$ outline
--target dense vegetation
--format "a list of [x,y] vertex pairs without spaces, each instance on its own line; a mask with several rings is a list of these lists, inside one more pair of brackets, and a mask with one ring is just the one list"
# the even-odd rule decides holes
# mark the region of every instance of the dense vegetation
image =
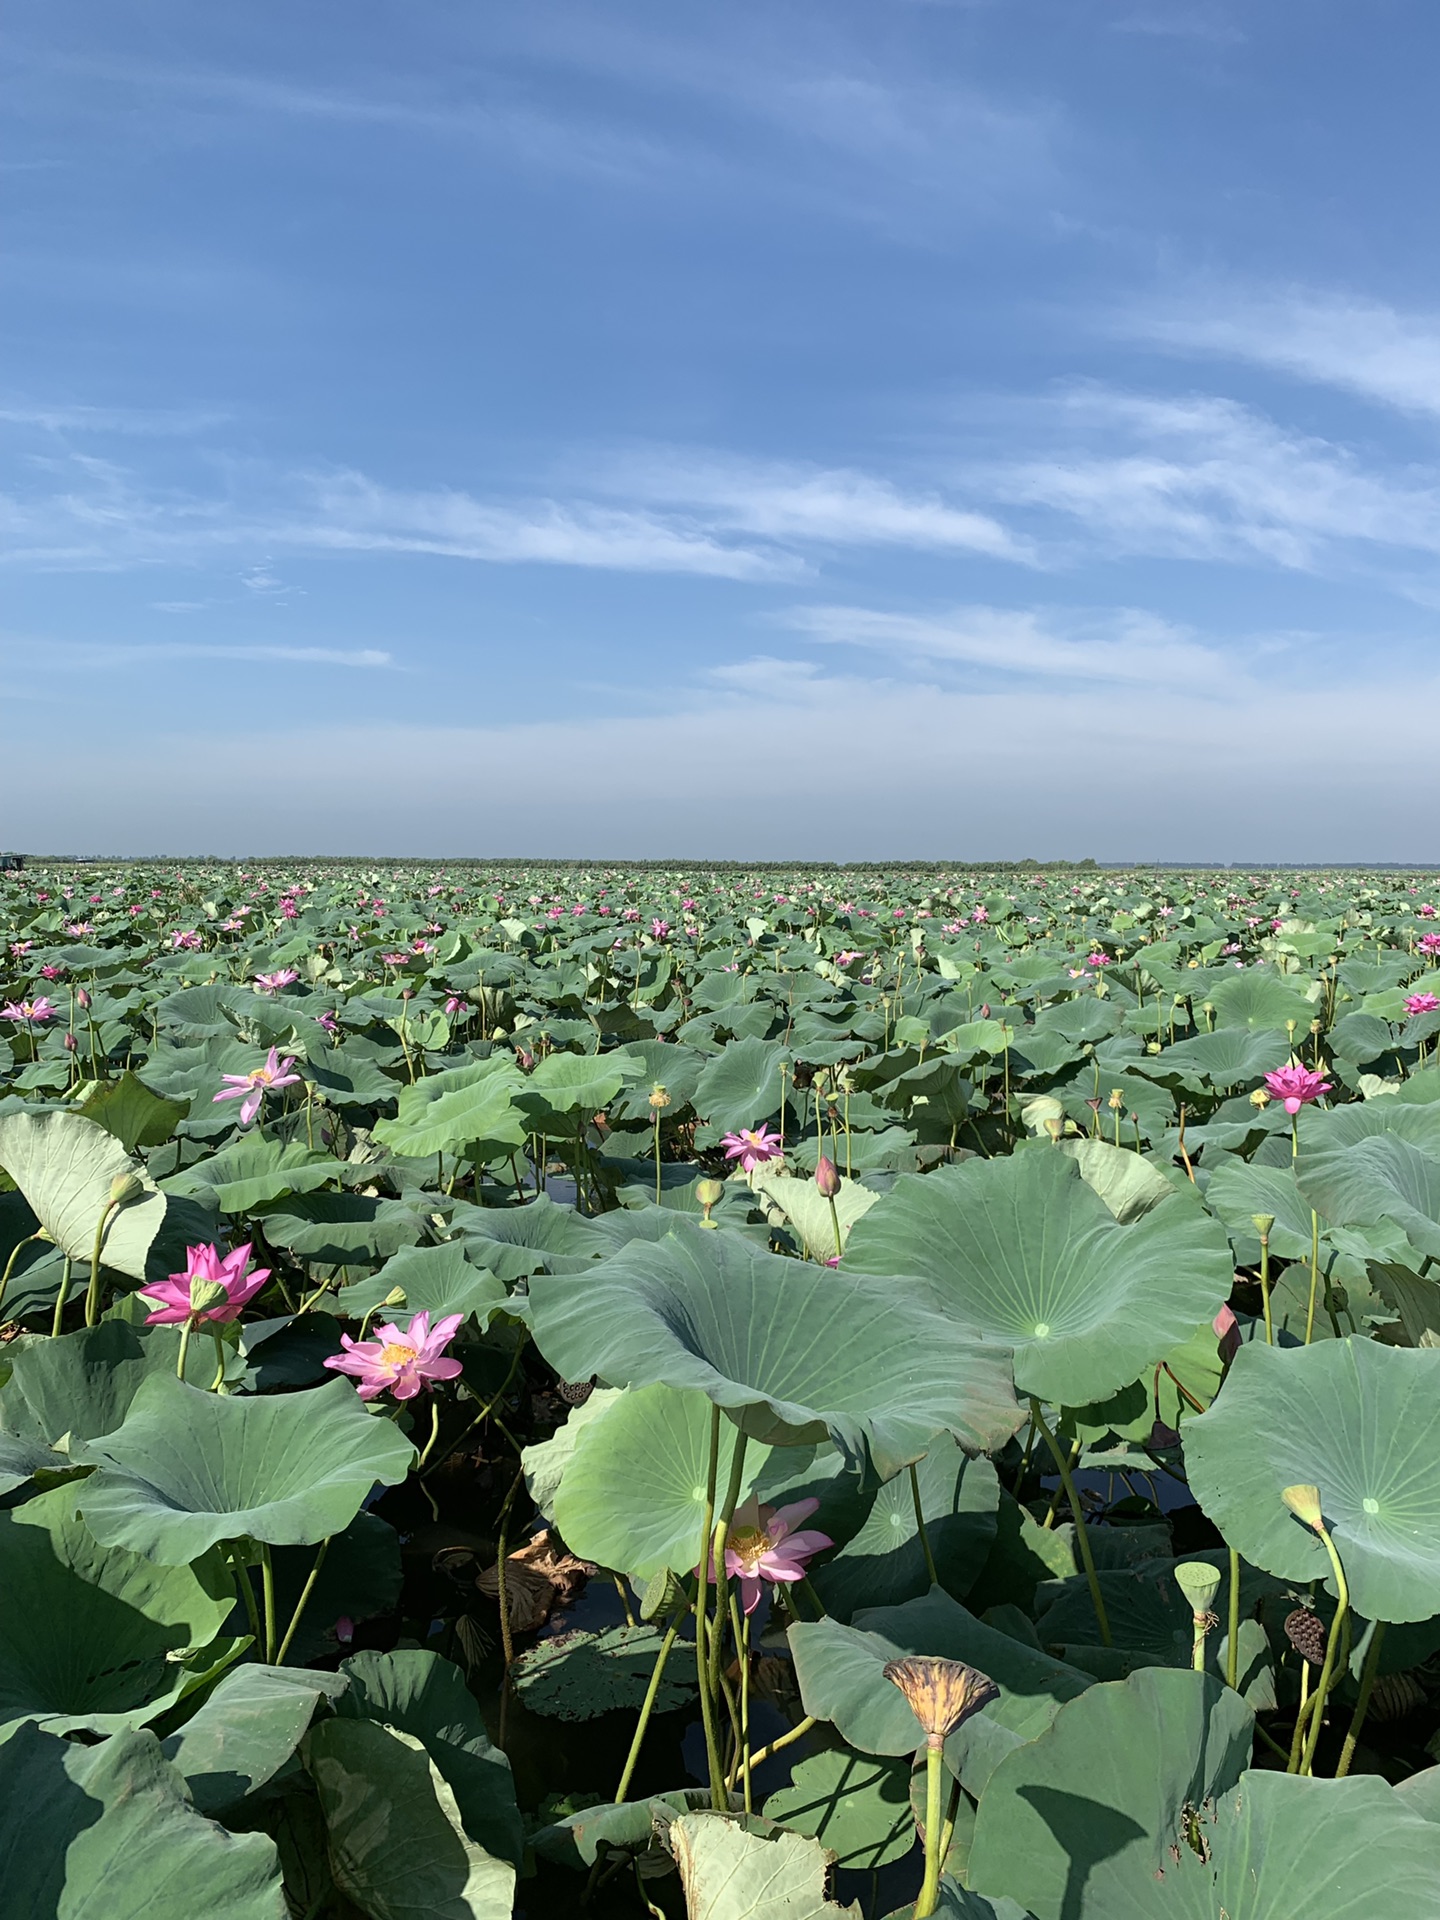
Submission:
[[501,868],[36,866],[0,879],[0,1777],[6,1912],[160,1920],[656,1913],[702,1920],[934,1912],[996,1920],[1416,1920],[1440,1905],[1440,881],[1402,874]]

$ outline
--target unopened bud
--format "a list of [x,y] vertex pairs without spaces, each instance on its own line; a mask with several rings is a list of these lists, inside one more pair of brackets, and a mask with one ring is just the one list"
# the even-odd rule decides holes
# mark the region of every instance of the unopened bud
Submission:
[[402,1307],[407,1304],[407,1295],[404,1287],[396,1286],[389,1291],[381,1304],[383,1308]]
[[76,1003],[83,1010],[89,1009],[91,1005],[91,997],[86,989],[79,987],[76,992]]
[[77,1044],[75,1036],[73,1032],[67,1031],[64,1037],[63,1045],[67,1052],[75,1052],[77,1049]]
[[116,1208],[123,1207],[143,1195],[146,1190],[140,1176],[131,1170],[114,1177],[110,1183],[109,1196],[110,1205]]
[[695,1194],[703,1210],[702,1227],[714,1229],[716,1224],[710,1217],[713,1208],[724,1195],[724,1183],[713,1177],[706,1177],[696,1181]]
[[1317,1531],[1323,1526],[1323,1517],[1318,1487],[1306,1484],[1295,1484],[1282,1490],[1281,1499],[1290,1511],[1306,1525]]
[[833,1199],[840,1191],[841,1181],[836,1165],[826,1156],[821,1155],[816,1163],[815,1182],[820,1194],[827,1199]]

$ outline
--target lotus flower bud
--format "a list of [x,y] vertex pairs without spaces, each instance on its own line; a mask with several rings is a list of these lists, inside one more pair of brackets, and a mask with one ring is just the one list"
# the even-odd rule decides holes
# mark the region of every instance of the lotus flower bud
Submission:
[[382,1308],[404,1307],[407,1302],[407,1295],[403,1287],[395,1286],[387,1294],[382,1304]]
[[840,1190],[841,1180],[836,1166],[827,1156],[821,1155],[816,1163],[815,1182],[820,1194],[828,1200],[834,1198]]
[[64,1037],[63,1045],[67,1052],[75,1052],[77,1049],[77,1044],[75,1036],[73,1032],[67,1031]]
[[656,1113],[666,1110],[671,1104],[671,1098],[664,1084],[656,1083],[648,1099],[649,1107]]
[[142,1196],[146,1190],[140,1176],[131,1170],[113,1177],[110,1185],[109,1196],[110,1206],[117,1208],[122,1207]]
[[999,1696],[999,1688],[984,1674],[962,1662],[923,1656],[900,1659],[887,1664],[882,1673],[903,1693],[926,1736],[927,1746],[942,1747],[946,1738],[968,1718]]
[[1275,1215],[1257,1213],[1251,1216],[1252,1221],[1262,1241],[1267,1240],[1275,1224]]
[[83,1010],[88,1010],[91,1005],[91,997],[86,989],[82,987],[76,989],[76,1003]]
[[1323,1525],[1323,1517],[1318,1487],[1306,1484],[1295,1484],[1282,1490],[1281,1499],[1293,1514],[1312,1529],[1319,1530]]
[[197,1278],[192,1280],[190,1288],[190,1306],[193,1314],[200,1315],[208,1313],[210,1309],[228,1302],[230,1293],[222,1282]]
[[1220,1585],[1221,1575],[1219,1570],[1203,1561],[1185,1561],[1176,1566],[1175,1575],[1177,1582],[1197,1617],[1207,1615]]

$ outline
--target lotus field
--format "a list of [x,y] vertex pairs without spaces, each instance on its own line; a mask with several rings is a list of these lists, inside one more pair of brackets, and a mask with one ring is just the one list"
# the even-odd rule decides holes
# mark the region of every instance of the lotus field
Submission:
[[1440,1908],[1440,879],[1400,874],[544,867],[38,866],[0,878],[0,1912],[68,1920],[495,1920],[581,1913],[756,1920],[937,1913],[986,1920],[1421,1920]]

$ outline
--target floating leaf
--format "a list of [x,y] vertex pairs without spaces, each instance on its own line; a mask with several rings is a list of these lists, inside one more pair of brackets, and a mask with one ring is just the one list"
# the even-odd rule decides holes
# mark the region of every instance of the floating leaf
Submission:
[[[543,1640],[517,1657],[510,1670],[511,1679],[527,1707],[545,1716],[568,1720],[586,1720],[616,1709],[637,1710],[643,1702],[664,1636],[653,1626],[608,1627],[597,1634],[578,1630]],[[655,1702],[655,1711],[667,1711],[686,1703],[693,1695],[695,1680],[693,1668],[678,1661],[667,1665]]]

